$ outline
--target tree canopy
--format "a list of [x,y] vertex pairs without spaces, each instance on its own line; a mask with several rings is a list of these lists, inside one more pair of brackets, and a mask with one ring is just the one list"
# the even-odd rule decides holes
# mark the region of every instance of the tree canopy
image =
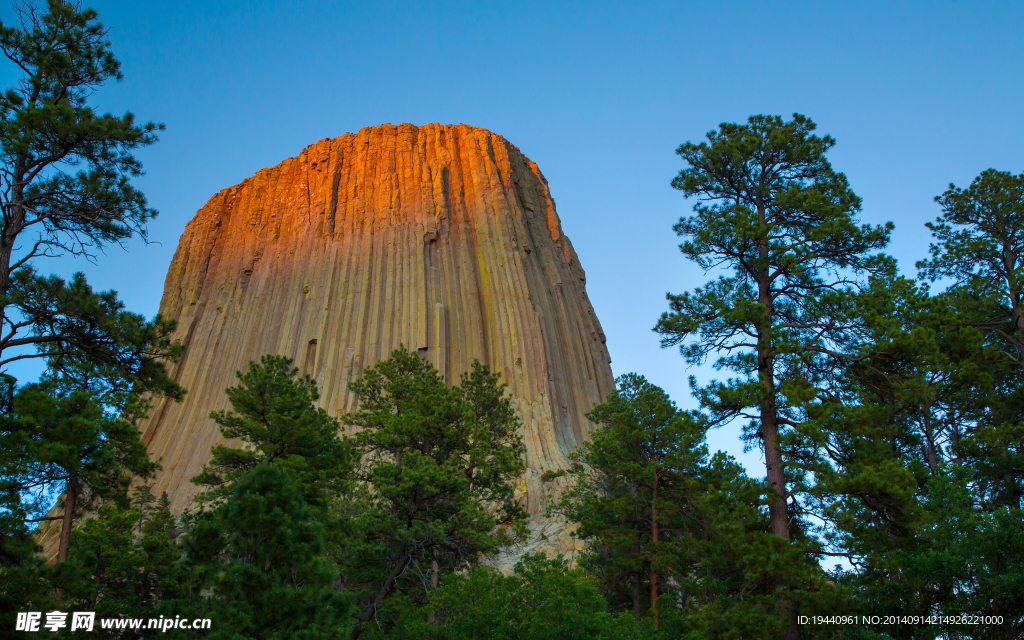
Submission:
[[279,465],[285,468],[309,501],[326,507],[331,495],[344,492],[352,484],[355,461],[352,443],[340,435],[341,427],[338,420],[316,405],[319,395],[315,382],[307,375],[300,377],[290,358],[265,354],[258,363],[250,361],[248,371],[235,373],[240,385],[226,389],[226,394],[232,405],[232,411],[212,411],[210,417],[219,427],[224,438],[242,440],[244,448],[215,445],[211,451],[212,459],[192,482],[209,488],[199,498],[204,501],[217,501],[234,490],[234,484],[259,465]]
[[142,174],[142,165],[132,152],[156,142],[161,125],[150,122],[138,124],[130,111],[122,116],[98,114],[88,102],[97,89],[111,79],[121,80],[120,66],[95,11],[64,0],[47,0],[44,11],[32,4],[17,5],[17,23],[0,25],[0,49],[21,75],[0,97],[0,373],[10,363],[29,358],[48,358],[52,367],[61,368],[67,359],[83,358],[134,382],[155,385],[157,391],[173,387],[161,368],[151,363],[160,357],[176,357],[177,350],[166,339],[173,326],[158,318],[151,322],[126,311],[112,292],[95,293],[78,273],[69,281],[39,273],[35,264],[39,258],[68,255],[90,258],[105,245],[147,236],[146,223],[157,214],[130,180]]
[[[361,478],[367,491],[358,527],[368,534],[359,553],[364,557],[363,570],[354,572],[352,577],[366,584],[369,602],[359,621],[364,625],[405,576],[411,565],[431,567],[428,581],[436,588],[442,570],[449,572],[475,562],[480,555],[492,552],[514,540],[526,515],[514,496],[514,482],[524,468],[520,421],[495,373],[477,361],[457,386],[448,387],[429,361],[401,348],[369,369],[349,386],[359,399],[359,411],[344,417],[345,423],[363,428],[353,436],[362,457]],[[351,636],[356,638],[363,628],[357,624]]]

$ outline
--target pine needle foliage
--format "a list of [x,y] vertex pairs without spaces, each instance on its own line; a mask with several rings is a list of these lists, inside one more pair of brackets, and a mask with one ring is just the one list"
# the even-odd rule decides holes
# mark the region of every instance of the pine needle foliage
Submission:
[[[521,424],[498,374],[476,361],[456,386],[448,387],[429,361],[401,348],[368,370],[349,387],[359,398],[359,411],[344,417],[346,423],[360,428],[353,438],[362,457],[360,476],[365,488],[364,507],[356,524],[365,535],[358,566],[347,579],[366,588],[365,609],[358,619],[363,626],[372,619],[380,604],[398,588],[423,591],[437,585],[440,573],[458,570],[475,563],[481,555],[494,552],[521,536],[525,514],[514,493],[514,482],[524,468]],[[352,637],[358,636],[363,627],[357,625]]]
[[[131,179],[142,174],[142,165],[132,152],[155,143],[163,124],[137,123],[132,112],[119,116],[98,113],[88,103],[97,89],[110,80],[121,80],[120,65],[95,11],[64,0],[48,0],[42,8],[32,3],[17,4],[14,24],[0,24],[0,49],[18,73],[18,80],[0,95],[0,325],[0,367],[22,359],[85,356],[93,362],[128,373],[147,373],[165,386],[169,383],[161,367],[151,364],[163,356],[177,357],[180,350],[167,342],[168,323],[159,318],[151,323],[124,311],[112,293],[94,294],[80,273],[69,282],[39,274],[34,265],[38,259],[63,255],[91,258],[105,245],[122,243],[134,236],[147,239],[146,224],[158,213],[148,205],[144,194],[131,184]],[[141,354],[124,346],[129,343],[146,346]]]
[[353,444],[344,436],[339,421],[314,403],[320,398],[316,385],[309,375],[298,376],[298,369],[292,366],[292,360],[283,356],[265,355],[258,362],[250,362],[247,371],[235,373],[240,384],[225,391],[233,409],[226,411],[212,411],[209,416],[220,428],[223,438],[242,440],[242,448],[216,445],[211,449],[212,459],[192,481],[208,488],[198,497],[202,501],[216,502],[233,492],[233,485],[261,464],[279,466],[288,470],[292,479],[297,482],[306,499],[313,505],[326,506],[332,496],[343,494],[351,485],[355,462]]

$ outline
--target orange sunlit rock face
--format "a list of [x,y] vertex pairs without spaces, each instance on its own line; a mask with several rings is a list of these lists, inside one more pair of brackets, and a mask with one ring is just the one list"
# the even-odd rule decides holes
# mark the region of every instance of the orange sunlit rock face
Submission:
[[189,393],[182,403],[160,402],[141,429],[144,442],[163,467],[155,480],[154,495],[166,490],[176,513],[187,507],[198,490],[189,482],[208,460],[210,447],[223,441],[209,411],[230,408],[223,389],[236,384],[235,373],[264,354],[285,354],[315,378],[321,391],[320,404],[334,416],[356,409],[346,384],[401,344],[428,357],[451,384],[477,359],[500,372],[523,422],[527,470],[521,484],[534,533],[550,539],[527,547],[567,552],[573,544],[560,523],[545,520],[541,474],[567,467],[567,456],[594,428],[584,415],[614,388],[603,332],[585,292],[585,277],[573,247],[563,233],[547,184],[538,167],[503,137],[468,125],[385,125],[317,142],[293,157],[213,196],[187,225],[168,271],[160,311],[178,322],[176,338],[188,347],[173,376]]

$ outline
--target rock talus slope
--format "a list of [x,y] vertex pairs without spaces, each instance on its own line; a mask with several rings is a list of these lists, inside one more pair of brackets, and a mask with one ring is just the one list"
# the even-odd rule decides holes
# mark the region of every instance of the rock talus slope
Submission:
[[529,547],[567,553],[572,543],[562,524],[545,519],[542,473],[567,467],[567,456],[594,428],[584,415],[614,388],[603,332],[585,292],[585,276],[572,245],[563,234],[547,184],[538,167],[501,136],[465,125],[377,126],[313,144],[297,155],[213,196],[186,226],[168,272],[160,312],[178,321],[177,337],[188,349],[172,372],[189,393],[183,403],[161,402],[141,428],[143,440],[162,465],[153,493],[167,492],[176,513],[185,508],[198,491],[189,481],[209,458],[210,446],[223,441],[209,411],[229,407],[223,389],[236,383],[234,374],[265,353],[284,354],[317,380],[321,405],[334,416],[356,409],[346,384],[400,345],[421,352],[452,384],[476,358],[500,372],[523,422],[527,469],[520,485],[536,539]]

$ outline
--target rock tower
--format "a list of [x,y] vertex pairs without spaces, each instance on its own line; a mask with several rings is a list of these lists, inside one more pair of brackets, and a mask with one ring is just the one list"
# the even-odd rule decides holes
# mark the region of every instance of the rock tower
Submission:
[[229,407],[224,389],[237,383],[234,374],[264,354],[285,354],[319,383],[321,405],[334,416],[356,408],[346,384],[402,344],[429,359],[451,384],[477,359],[501,373],[523,422],[527,469],[520,485],[536,540],[528,547],[567,552],[572,543],[560,523],[545,520],[541,474],[567,467],[567,456],[594,428],[584,415],[614,388],[604,336],[585,291],[585,273],[562,230],[548,186],[538,167],[500,135],[466,125],[382,125],[314,143],[297,155],[213,196],[186,226],[167,275],[160,312],[178,321],[176,338],[188,347],[172,375],[189,391],[183,403],[160,402],[140,430],[152,456],[162,459],[153,494],[167,491],[175,513],[186,507],[198,490],[190,481],[208,460],[210,447],[223,441],[209,411]]

